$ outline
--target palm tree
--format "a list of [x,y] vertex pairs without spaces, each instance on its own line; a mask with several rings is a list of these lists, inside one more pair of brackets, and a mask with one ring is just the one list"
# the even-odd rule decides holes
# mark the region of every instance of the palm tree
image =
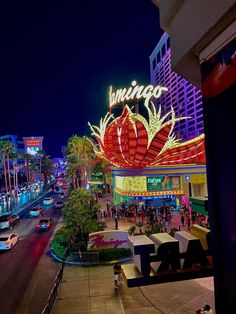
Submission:
[[103,177],[105,188],[105,193],[107,193],[107,189],[106,172],[107,168],[108,170],[109,165],[108,161],[107,161],[103,159],[102,160],[100,159],[96,159],[96,161],[95,159],[93,163],[92,161],[92,172],[99,172],[103,173]]
[[41,179],[42,171],[42,159],[44,155],[45,157],[45,153],[46,154],[44,150],[39,150],[37,153],[37,154],[39,158],[39,171],[40,177]]
[[19,154],[15,153],[10,153],[9,158],[12,162],[13,170],[13,181],[14,193],[14,197],[17,198],[18,196],[18,185],[17,170],[15,164],[15,160],[19,158]]
[[76,159],[74,155],[70,154],[71,155],[67,155],[67,159],[66,174],[67,177],[72,179],[73,189],[78,188],[78,176],[79,168],[77,164],[76,163]]
[[37,174],[39,171],[39,166],[37,162],[36,158],[33,158],[33,155],[29,163],[30,175],[30,184],[35,183],[36,183],[36,180]]
[[33,158],[32,157],[30,154],[23,154],[22,157],[25,161],[25,170],[27,185],[31,184],[30,183],[30,171],[29,160]]
[[6,154],[7,160],[7,169],[9,184],[10,195],[12,198],[12,190],[11,177],[10,160],[10,155],[13,149],[14,149],[14,145],[10,141],[6,141],[6,150],[7,156]]
[[50,157],[51,156],[45,155],[42,158],[42,162],[41,166],[42,172],[44,179],[44,188],[47,189],[48,187],[48,177],[53,174],[53,162]]
[[6,141],[1,141],[0,144],[0,148],[2,156],[2,161],[4,173],[4,177],[6,193],[6,198],[7,204],[9,199],[8,193],[8,189],[7,174],[6,161],[5,156],[6,158],[5,154],[7,149],[7,145]]
[[[66,150],[67,166],[68,168],[67,175],[69,171],[73,176],[72,178],[76,188],[79,185],[83,187],[86,187],[88,181],[89,167],[90,163],[95,157],[92,144],[87,136],[80,137],[76,135],[74,135],[70,138],[69,138]],[[78,184],[78,178],[80,178],[80,184]]]

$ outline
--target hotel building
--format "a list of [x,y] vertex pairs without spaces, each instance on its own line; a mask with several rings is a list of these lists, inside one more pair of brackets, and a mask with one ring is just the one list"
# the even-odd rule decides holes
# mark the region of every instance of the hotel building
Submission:
[[171,69],[171,58],[170,39],[168,34],[165,32],[155,48],[150,57],[150,62],[151,84],[154,85],[159,85],[168,87],[168,92],[163,93],[161,97],[153,102],[157,106],[161,106],[163,115],[170,111],[171,106],[173,107],[177,117],[186,116],[190,117],[190,118],[176,122],[174,132],[177,137],[185,141],[196,137],[203,133],[204,133],[203,124],[203,117],[202,98],[201,91]]

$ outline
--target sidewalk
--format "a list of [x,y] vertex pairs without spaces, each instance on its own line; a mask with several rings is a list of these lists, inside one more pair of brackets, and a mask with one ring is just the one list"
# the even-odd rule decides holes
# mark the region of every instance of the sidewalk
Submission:
[[[113,266],[94,266],[90,267],[72,266],[65,266],[64,270],[63,279],[58,292],[58,298],[52,314],[86,314],[134,314],[138,313],[147,314],[151,313],[162,314],[192,314],[203,305],[203,302],[208,301],[212,306],[214,305],[213,278],[207,278],[178,282],[134,288],[127,288],[125,284],[119,291],[115,291],[113,281]],[[119,230],[128,230],[133,223],[119,220]],[[176,213],[170,227],[178,227],[180,223],[180,216]],[[115,224],[113,220],[107,222],[107,229],[114,229]]]
[[5,214],[6,213],[10,213],[18,214],[25,210],[26,208],[39,201],[47,195],[50,191],[41,191],[35,198],[31,198],[28,202],[26,202],[21,206],[20,207],[19,203],[14,205],[11,209],[12,210],[7,210],[7,208],[5,204],[4,207],[1,205],[0,208],[0,216]]

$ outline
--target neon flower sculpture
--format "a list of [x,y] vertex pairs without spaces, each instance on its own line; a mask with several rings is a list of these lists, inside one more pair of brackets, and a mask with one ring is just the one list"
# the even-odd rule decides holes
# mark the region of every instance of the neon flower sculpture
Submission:
[[173,133],[175,122],[189,117],[182,117],[176,118],[173,107],[171,107],[171,111],[162,117],[160,106],[157,112],[152,101],[147,107],[149,117],[148,121],[141,115],[137,113],[133,113],[126,105],[120,117],[116,118],[108,112],[105,117],[101,119],[99,127],[93,126],[89,123],[90,128],[99,145],[94,145],[95,152],[99,158],[106,159],[111,165],[122,168],[142,168],[150,166],[193,163],[205,163],[204,134],[192,140],[182,143],[176,137]]

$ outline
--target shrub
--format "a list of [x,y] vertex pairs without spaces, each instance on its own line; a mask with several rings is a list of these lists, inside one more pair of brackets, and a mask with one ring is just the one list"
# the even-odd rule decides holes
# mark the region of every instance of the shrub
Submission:
[[56,254],[56,256],[62,259],[64,259],[66,256],[66,247],[59,243],[54,239],[53,239],[51,243],[51,247],[52,251]]
[[66,257],[66,250],[69,239],[69,234],[68,230],[64,227],[62,227],[56,232],[52,241],[51,242],[51,248],[54,253],[60,258],[62,259]]

